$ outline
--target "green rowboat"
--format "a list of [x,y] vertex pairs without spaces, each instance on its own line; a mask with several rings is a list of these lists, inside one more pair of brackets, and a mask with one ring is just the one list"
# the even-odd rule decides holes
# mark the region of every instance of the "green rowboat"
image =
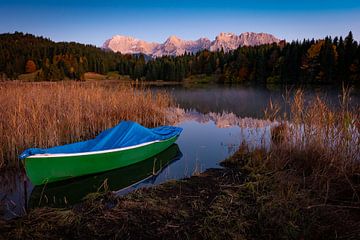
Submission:
[[28,207],[31,208],[48,206],[49,207],[66,207],[81,202],[88,194],[107,190],[110,191],[126,191],[127,188],[131,188],[143,182],[148,183],[154,182],[161,173],[167,166],[181,158],[182,154],[177,145],[173,144],[169,148],[154,156],[145,160],[129,166],[108,171],[98,174],[94,174],[70,179],[39,186],[35,186],[31,193],[29,200]]
[[161,152],[169,147],[177,140],[178,136],[175,136],[169,139],[161,141],[156,141],[123,148],[100,151],[69,154],[38,154],[27,157],[24,162],[27,175],[34,185],[39,185],[67,179],[80,176],[102,172],[131,165],[149,158]]
[[165,126],[149,129],[130,121],[124,121],[114,127],[106,130],[101,133],[94,139],[46,149],[36,148],[31,148],[24,151],[20,156],[23,161],[27,175],[34,185],[39,185],[63,180],[86,175],[98,173],[128,166],[139,162],[149,158],[165,150],[176,141],[182,130],[181,128],[170,126]]

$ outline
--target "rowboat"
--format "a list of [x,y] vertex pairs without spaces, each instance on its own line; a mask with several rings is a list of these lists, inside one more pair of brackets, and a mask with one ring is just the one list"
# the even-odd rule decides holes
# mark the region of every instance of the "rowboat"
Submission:
[[82,201],[88,194],[105,190],[105,184],[107,191],[112,191],[121,194],[144,184],[153,184],[164,169],[169,165],[181,158],[182,154],[177,144],[172,144],[170,147],[158,154],[143,161],[133,164],[129,166],[108,171],[101,173],[88,175],[56,182],[34,187],[29,198],[28,207],[32,208],[48,206],[49,207],[60,207],[60,208],[73,205]]
[[38,148],[31,148],[24,151],[20,156],[24,163],[27,176],[34,185],[40,185],[86,175],[98,173],[128,166],[149,158],[165,150],[176,141],[182,130],[181,128],[170,126],[164,126],[156,128],[146,128],[132,121],[123,121],[115,127],[106,130],[99,134],[96,138],[86,141],[44,149]]

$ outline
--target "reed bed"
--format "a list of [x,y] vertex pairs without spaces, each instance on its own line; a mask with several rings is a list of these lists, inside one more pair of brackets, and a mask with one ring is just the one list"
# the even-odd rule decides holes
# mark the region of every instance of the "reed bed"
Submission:
[[25,149],[31,147],[39,147],[44,148],[88,139],[93,137],[103,130],[111,127],[123,120],[132,120],[149,127],[167,123],[166,110],[172,103],[170,96],[164,92],[155,94],[145,88],[127,85],[110,85],[99,83],[77,82],[43,83],[30,83],[13,82],[0,84],[0,169],[7,167],[15,167],[19,165],[18,155]]
[[267,112],[272,120],[276,119],[278,124],[272,128],[271,133],[272,143],[270,149],[260,148],[254,150],[244,144],[235,156],[226,161],[224,165],[238,168],[246,177],[238,194],[249,197],[253,211],[258,215],[248,217],[257,223],[253,224],[249,230],[251,234],[255,233],[256,238],[268,238],[317,239],[333,239],[337,238],[354,239],[359,239],[360,235],[360,115],[359,109],[349,109],[349,90],[345,90],[340,98],[341,104],[340,109],[331,109],[324,100],[317,97],[308,102],[304,101],[303,92],[299,89],[290,103],[291,111],[289,116],[278,116],[278,106],[271,104]]
[[280,124],[272,129],[272,136],[273,144],[271,150],[270,155],[276,157],[271,160],[277,169],[295,165],[298,171],[303,171],[304,182],[307,176],[311,176],[312,183],[317,189],[317,194],[321,195],[322,199],[326,203],[331,200],[331,188],[335,188],[333,192],[343,191],[347,187],[354,200],[360,201],[359,195],[360,185],[356,189],[351,180],[359,177],[360,171],[360,109],[350,109],[348,102],[350,98],[349,89],[344,89],[340,99],[341,103],[339,109],[333,110],[321,98],[317,97],[306,104],[301,90],[297,91],[291,103],[291,114],[289,119],[281,118],[279,120]]

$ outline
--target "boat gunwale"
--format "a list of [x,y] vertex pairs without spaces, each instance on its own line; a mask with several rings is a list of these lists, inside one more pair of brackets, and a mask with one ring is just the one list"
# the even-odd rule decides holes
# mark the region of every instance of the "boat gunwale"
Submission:
[[164,140],[158,140],[152,141],[130,146],[119,148],[110,149],[97,151],[84,152],[78,153],[68,153],[48,154],[38,154],[32,155],[26,158],[26,159],[33,158],[47,158],[66,157],[84,156],[91,155],[95,155],[109,153],[115,152],[119,152],[145,146],[150,145],[156,143],[168,141],[174,138],[176,138],[180,135],[176,135],[174,136]]

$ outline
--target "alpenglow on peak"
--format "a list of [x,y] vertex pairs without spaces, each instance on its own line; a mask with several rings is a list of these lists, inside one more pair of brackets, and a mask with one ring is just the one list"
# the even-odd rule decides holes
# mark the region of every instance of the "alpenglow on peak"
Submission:
[[215,40],[211,41],[207,38],[200,38],[197,40],[184,40],[174,35],[169,36],[164,43],[148,42],[136,38],[125,36],[117,35],[105,41],[102,48],[125,54],[135,54],[142,53],[154,57],[160,57],[165,55],[174,56],[183,55],[185,52],[190,53],[194,53],[206,49],[211,51],[215,51],[223,49],[225,52],[236,49],[240,46],[253,46],[265,44],[279,43],[281,40],[272,35],[267,33],[262,33],[246,32],[239,35],[232,33],[223,33],[223,32],[216,36]]

